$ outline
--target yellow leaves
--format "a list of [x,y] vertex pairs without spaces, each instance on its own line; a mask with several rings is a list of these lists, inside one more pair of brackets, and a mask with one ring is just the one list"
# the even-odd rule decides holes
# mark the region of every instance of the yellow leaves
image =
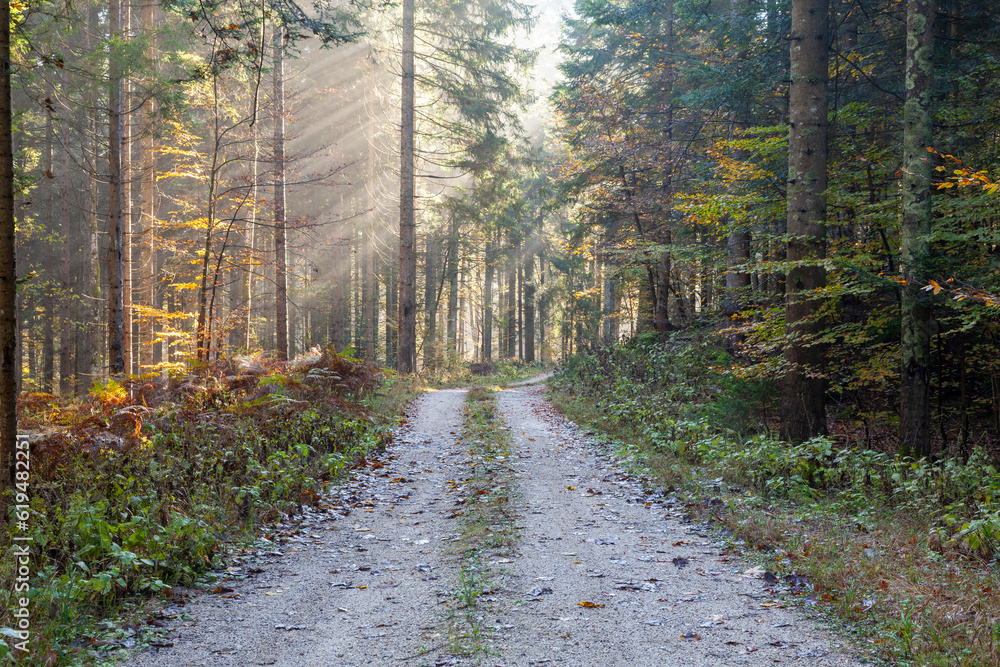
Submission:
[[943,289],[940,284],[933,280],[929,280],[927,286],[923,289],[926,291],[930,291],[932,290],[935,295],[939,294]]
[[588,601],[579,602],[578,605],[587,608],[603,608],[605,605],[602,603],[595,603]]

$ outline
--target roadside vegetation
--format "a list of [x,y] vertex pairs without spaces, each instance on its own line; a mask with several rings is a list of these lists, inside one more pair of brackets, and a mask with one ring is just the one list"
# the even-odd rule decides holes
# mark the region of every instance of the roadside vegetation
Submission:
[[[384,443],[417,388],[414,379],[398,379],[375,366],[331,353],[320,353],[288,364],[258,358],[226,359],[184,376],[151,375],[96,383],[85,399],[64,401],[48,394],[28,394],[18,403],[21,430],[31,434],[30,534],[34,543],[30,566],[31,641],[29,654],[17,656],[0,641],[0,664],[55,665],[102,662],[127,644],[122,619],[143,623],[143,600],[170,595],[175,588],[210,584],[230,547],[253,542],[265,525],[320,503],[324,484],[337,479]],[[0,590],[0,628],[14,628],[10,585]],[[14,582],[15,558],[0,562],[0,580]],[[1,536],[3,553],[9,553],[17,526],[11,521]]]
[[776,381],[743,377],[712,333],[688,330],[659,341],[639,337],[631,343],[580,353],[566,360],[550,384],[552,398],[573,420],[588,425],[663,486],[686,498],[690,520],[710,521],[744,551],[763,559],[776,584],[809,608],[831,617],[877,660],[899,665],[1000,665],[1000,478],[992,452],[972,447],[965,455],[934,460],[908,457],[878,446],[864,423],[845,414],[831,414],[831,436],[814,438],[793,446],[777,436],[778,390]]
[[455,584],[448,614],[448,638],[450,650],[455,654],[485,659],[490,652],[489,635],[492,628],[487,621],[489,602],[487,596],[492,592],[499,576],[496,560],[512,555],[517,539],[517,518],[513,504],[517,491],[515,472],[511,463],[513,445],[510,433],[497,413],[495,390],[480,386],[470,389],[465,408],[462,438],[470,457],[468,476],[465,480],[454,480],[453,485],[461,488],[459,519],[461,527],[461,538],[455,546],[460,562],[459,579]]

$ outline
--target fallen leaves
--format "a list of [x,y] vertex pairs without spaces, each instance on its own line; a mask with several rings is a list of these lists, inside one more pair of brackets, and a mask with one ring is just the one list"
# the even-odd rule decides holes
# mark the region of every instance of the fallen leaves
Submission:
[[605,605],[602,603],[595,603],[588,601],[583,601],[578,603],[578,605],[587,608],[603,608]]

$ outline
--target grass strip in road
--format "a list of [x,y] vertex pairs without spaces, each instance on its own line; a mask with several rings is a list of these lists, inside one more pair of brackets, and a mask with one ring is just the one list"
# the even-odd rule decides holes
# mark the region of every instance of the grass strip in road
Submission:
[[515,472],[511,460],[513,453],[513,439],[497,410],[495,390],[484,387],[473,387],[469,392],[464,413],[462,444],[468,448],[470,462],[466,479],[455,482],[461,487],[460,540],[455,543],[455,551],[460,559],[459,579],[455,583],[452,599],[449,603],[448,636],[451,649],[455,654],[485,658],[489,655],[489,628],[486,619],[490,616],[488,595],[494,590],[499,574],[491,560],[511,555],[518,539],[517,517],[513,503],[517,489]]

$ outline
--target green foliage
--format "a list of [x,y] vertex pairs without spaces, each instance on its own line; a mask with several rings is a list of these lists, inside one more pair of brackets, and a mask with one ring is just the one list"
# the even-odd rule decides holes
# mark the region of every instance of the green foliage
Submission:
[[[88,443],[54,434],[32,447],[31,527],[34,547],[31,557],[31,599],[34,609],[50,609],[49,619],[37,618],[33,648],[51,647],[59,652],[66,651],[93,617],[111,613],[127,598],[154,596],[176,585],[193,586],[225,553],[224,544],[253,534],[258,525],[318,501],[324,481],[335,479],[354,461],[381,444],[395,421],[386,417],[399,407],[371,395],[361,403],[345,403],[330,387],[369,380],[367,367],[359,366],[350,377],[339,359],[296,371],[263,375],[253,386],[241,388],[203,377],[201,390],[160,404],[141,424],[138,436],[132,421],[124,423],[125,435],[106,430]],[[89,409],[112,417],[135,406],[121,406],[132,399],[121,383],[110,381],[93,386]],[[68,420],[65,414],[52,418],[53,409],[81,419],[83,406],[60,407],[38,401],[27,421]],[[0,627],[11,626],[11,590],[0,592]],[[14,558],[0,563],[0,579],[13,580]],[[16,526],[11,521],[0,539],[5,551],[12,542]]]
[[935,517],[945,543],[992,558],[1000,557],[1000,474],[988,452],[975,447],[967,459],[919,460],[865,448],[862,444],[822,436],[796,445],[779,440],[768,430],[767,419],[774,414],[777,395],[773,382],[728,375],[725,352],[681,335],[658,343],[638,342],[575,355],[564,362],[552,383],[554,390],[574,401],[593,404],[597,426],[624,433],[637,447],[639,457],[659,456],[697,466],[707,475],[716,475],[732,486],[754,489],[762,500],[783,499],[807,505],[821,498],[831,507],[860,520],[886,510],[910,510]]

